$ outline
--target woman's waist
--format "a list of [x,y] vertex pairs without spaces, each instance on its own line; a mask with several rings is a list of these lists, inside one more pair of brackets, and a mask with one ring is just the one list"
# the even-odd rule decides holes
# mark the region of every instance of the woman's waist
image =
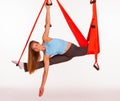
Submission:
[[68,44],[64,53],[66,53],[70,48],[72,43],[70,42],[68,42]]

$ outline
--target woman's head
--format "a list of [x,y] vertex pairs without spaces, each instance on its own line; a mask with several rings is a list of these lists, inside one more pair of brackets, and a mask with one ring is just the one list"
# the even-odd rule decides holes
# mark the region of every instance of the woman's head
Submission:
[[32,41],[29,43],[28,52],[28,61],[27,68],[30,74],[34,72],[38,64],[38,62],[40,59],[40,51],[46,50],[45,49],[45,47],[38,42],[36,41]]
[[30,49],[36,52],[44,51],[45,50],[45,46],[41,45],[39,42],[35,41],[31,41],[29,45],[29,49]]

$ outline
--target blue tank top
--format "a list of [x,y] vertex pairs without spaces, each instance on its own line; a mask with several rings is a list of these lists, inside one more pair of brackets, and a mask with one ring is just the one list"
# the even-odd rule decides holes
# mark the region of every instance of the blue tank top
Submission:
[[65,51],[67,47],[68,43],[68,42],[61,39],[54,38],[49,42],[44,42],[43,45],[45,45],[46,49],[44,53],[50,56],[53,56],[59,54],[63,54]]

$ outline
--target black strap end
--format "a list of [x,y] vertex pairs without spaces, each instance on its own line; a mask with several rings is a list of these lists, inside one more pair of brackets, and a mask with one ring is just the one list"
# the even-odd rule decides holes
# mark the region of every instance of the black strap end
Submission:
[[[51,27],[52,27],[51,23],[50,26]],[[46,24],[44,27],[46,28]]]
[[91,28],[95,28],[96,26],[95,25],[91,25]]
[[96,3],[96,0],[92,0],[91,2],[90,0],[90,4]]
[[16,66],[20,65],[18,64],[17,62]]
[[100,70],[99,66],[96,66],[94,63],[93,67],[98,71]]

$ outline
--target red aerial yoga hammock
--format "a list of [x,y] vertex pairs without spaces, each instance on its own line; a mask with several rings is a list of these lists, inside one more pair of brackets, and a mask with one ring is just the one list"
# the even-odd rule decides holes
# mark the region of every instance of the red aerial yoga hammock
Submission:
[[96,0],[90,0],[90,3],[93,4],[93,14],[92,19],[89,30],[87,40],[86,40],[82,34],[73,21],[63,7],[58,0],[56,0],[66,20],[66,21],[68,24],[75,37],[77,41],[80,46],[88,46],[88,54],[95,54],[95,62],[93,66],[98,70],[99,70],[99,66],[97,62],[97,55],[100,51],[99,41],[98,30],[97,17],[96,4]]
[[[86,40],[80,31],[70,17],[63,7],[58,0],[56,0],[66,20],[70,28],[74,35],[80,46],[88,46],[88,54],[95,54],[95,60],[94,67],[98,70],[99,70],[99,66],[97,62],[97,55],[100,51],[99,42],[98,30],[97,19],[96,2],[96,0],[90,0],[90,3],[93,4],[93,14],[91,23],[88,35],[87,40]],[[21,55],[17,64],[18,65],[19,65],[20,61],[25,50],[29,40],[35,27],[39,17],[46,2],[47,4],[48,0],[45,0],[36,19],[32,29],[25,45]]]

